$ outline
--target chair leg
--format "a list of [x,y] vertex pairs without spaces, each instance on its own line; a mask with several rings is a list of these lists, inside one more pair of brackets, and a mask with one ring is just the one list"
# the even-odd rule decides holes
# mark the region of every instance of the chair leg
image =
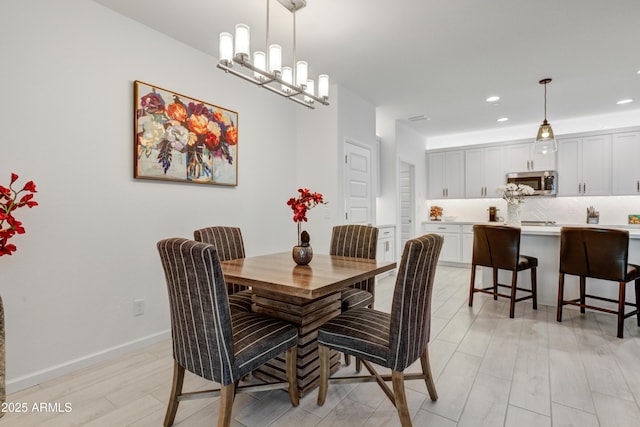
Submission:
[[359,373],[361,372],[362,368],[362,363],[361,359],[360,359],[356,357],[355,359],[356,361],[356,372]]
[[350,357],[351,356],[345,353],[344,354],[345,364],[346,366],[350,366],[351,361]]
[[179,402],[177,397],[181,394],[184,380],[185,369],[174,360],[173,377],[172,387],[169,402],[166,413],[163,425],[167,427],[171,426],[174,422],[178,407]]
[[294,407],[299,405],[299,393],[297,381],[297,347],[294,347],[286,351],[286,370],[287,378],[289,385],[288,391],[291,403]]
[[586,277],[582,276],[580,276],[580,305],[581,303],[580,311],[583,315],[586,311],[586,310],[584,306],[586,302],[585,296],[586,292]]
[[229,427],[231,419],[233,403],[235,395],[235,390],[236,386],[235,382],[227,385],[220,385],[220,403],[218,421],[218,427]]
[[623,338],[624,323],[625,317],[625,301],[626,297],[625,293],[626,287],[626,283],[622,281],[619,284],[619,296],[618,313],[618,317],[617,338]]
[[498,299],[498,270],[497,268],[493,268],[493,299],[496,300]]
[[420,357],[421,364],[423,373],[425,376],[425,380],[428,392],[430,397],[432,401],[436,401],[438,399],[438,395],[436,390],[435,385],[434,379],[431,371],[428,353],[428,348],[424,348],[426,349]]
[[635,280],[635,294],[636,298],[637,324],[640,328],[640,279],[636,279],[638,280]]
[[394,393],[395,401],[395,405],[398,412],[401,424],[404,427],[411,427],[412,425],[407,402],[406,397],[404,383],[404,376],[403,372],[392,370],[392,381]]
[[533,309],[537,311],[537,269],[538,268],[535,267],[531,268],[531,283],[532,289]]
[[330,367],[329,366],[330,363],[329,358],[330,352],[328,347],[321,345],[318,346],[319,353],[320,373],[319,387],[317,403],[320,407],[325,403],[328,387],[328,383]]
[[469,307],[473,307],[473,301],[475,285],[476,270],[476,266],[474,263],[471,268],[470,290],[469,293],[469,304],[468,302]]
[[516,288],[517,284],[517,273],[518,273],[515,269],[512,273],[511,293],[510,298],[510,307],[509,316],[510,318],[514,318],[515,310]]
[[558,294],[557,311],[557,320],[558,322],[562,322],[562,312],[563,308],[564,292],[564,273],[560,273],[559,276]]

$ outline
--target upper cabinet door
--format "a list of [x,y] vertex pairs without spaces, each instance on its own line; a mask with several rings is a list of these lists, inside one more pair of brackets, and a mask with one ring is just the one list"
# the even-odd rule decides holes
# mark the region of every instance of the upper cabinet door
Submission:
[[534,154],[533,149],[533,143],[519,143],[506,146],[505,151],[506,173],[515,172],[554,170],[557,168],[556,153],[550,153],[545,155],[539,154]]
[[613,167],[612,182],[612,194],[617,195],[635,195],[640,194],[640,168],[638,165],[638,159],[640,159],[640,132],[627,132],[612,135],[612,163]]
[[464,152],[460,150],[431,153],[427,155],[429,197],[432,199],[455,198],[460,198],[464,197]]
[[498,197],[496,190],[498,186],[505,184],[504,158],[504,148],[500,146],[486,148],[470,149],[465,151],[465,194],[466,198],[493,198]]
[[597,196],[610,194],[611,158],[611,135],[600,135],[591,137],[566,139],[557,141],[559,145],[558,158],[558,196]]

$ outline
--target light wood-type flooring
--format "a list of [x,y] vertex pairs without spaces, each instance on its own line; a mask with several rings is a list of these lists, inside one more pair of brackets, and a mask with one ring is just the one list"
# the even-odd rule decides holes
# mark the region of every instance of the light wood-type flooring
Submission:
[[[507,300],[495,301],[488,295],[476,294],[473,308],[468,307],[469,269],[439,266],[433,300],[430,357],[440,400],[431,402],[423,381],[407,381],[407,395],[414,426],[521,426],[605,426],[634,427],[640,425],[640,331],[634,318],[626,319],[624,340],[616,338],[616,320],[614,315],[588,313],[581,316],[577,310],[566,309],[563,323],[557,323],[555,307],[541,306],[534,312],[529,301],[517,304],[515,319],[509,319]],[[172,376],[171,343],[167,340],[155,345],[8,396],[8,403],[26,402],[30,412],[24,414],[10,413],[0,419],[0,426],[137,426],[160,426],[164,417]],[[298,408],[291,407],[287,393],[279,391],[237,395],[233,410],[232,426],[399,426],[395,409],[375,383],[342,385],[330,385],[326,403],[323,407],[316,406],[316,391],[304,397]],[[218,410],[217,398],[181,402],[174,425],[195,427],[216,425]],[[395,277],[387,277],[378,282],[376,308],[388,311]],[[59,404],[71,403],[71,412],[30,413],[32,404],[40,402]],[[189,375],[184,386],[210,388],[211,384]],[[352,374],[353,364],[338,373]],[[409,370],[419,370],[419,362]]]

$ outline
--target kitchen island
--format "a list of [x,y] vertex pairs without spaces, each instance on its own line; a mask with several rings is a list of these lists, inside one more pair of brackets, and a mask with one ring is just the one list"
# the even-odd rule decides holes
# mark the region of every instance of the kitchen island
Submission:
[[[521,231],[521,246],[520,253],[538,258],[537,278],[538,288],[538,304],[557,306],[559,274],[560,234],[561,226],[522,226]],[[587,278],[587,292],[593,294],[618,300],[618,288],[617,283]],[[605,226],[595,225],[588,227],[601,228],[615,228],[628,230],[630,235],[629,250],[629,263],[640,264],[640,229],[621,226]],[[579,282],[578,277],[567,275],[565,281],[565,299],[575,298],[579,296]],[[530,286],[530,271],[519,272],[518,282],[520,286],[526,287]],[[483,267],[482,279],[484,283],[491,283],[492,279],[491,270]],[[510,283],[510,272],[501,271],[499,276],[500,283]],[[627,300],[631,301],[634,297],[633,287],[629,285]],[[570,226],[588,226],[575,224]]]
[[[537,257],[540,264],[537,269],[538,293],[538,303],[556,307],[559,276],[560,231],[562,226],[583,226],[599,228],[615,228],[628,230],[630,235],[629,252],[629,263],[640,264],[640,230],[639,226],[617,225],[555,224],[557,225],[521,226],[521,254]],[[489,224],[500,225],[501,223],[458,221],[445,221],[439,222],[429,221],[423,223],[423,232],[429,233],[445,234],[445,246],[440,257],[442,264],[464,266],[469,266],[471,261],[472,245],[472,228],[474,224]],[[618,288],[615,283],[591,279],[587,279],[587,285],[588,293],[599,295],[617,300]],[[565,298],[571,298],[578,297],[578,278],[573,276],[566,276],[565,285]],[[476,280],[476,286],[480,287],[480,276],[483,283],[491,283],[493,277],[489,268],[479,267],[482,271]],[[526,288],[530,286],[530,270],[519,272],[518,283]],[[510,283],[510,272],[500,271],[499,277],[500,283]],[[631,286],[628,290],[627,300],[631,301],[635,297]],[[602,285],[594,284],[602,281]]]

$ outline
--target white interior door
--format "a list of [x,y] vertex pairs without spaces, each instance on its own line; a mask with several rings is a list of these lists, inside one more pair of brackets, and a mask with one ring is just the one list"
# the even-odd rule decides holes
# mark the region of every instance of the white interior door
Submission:
[[400,248],[404,248],[406,241],[414,237],[414,216],[415,212],[414,193],[414,165],[404,162],[400,162],[399,175],[400,210]]
[[362,224],[369,225],[374,223],[374,196],[372,162],[372,152],[371,148],[364,145],[357,144],[350,141],[345,141],[345,223]]

